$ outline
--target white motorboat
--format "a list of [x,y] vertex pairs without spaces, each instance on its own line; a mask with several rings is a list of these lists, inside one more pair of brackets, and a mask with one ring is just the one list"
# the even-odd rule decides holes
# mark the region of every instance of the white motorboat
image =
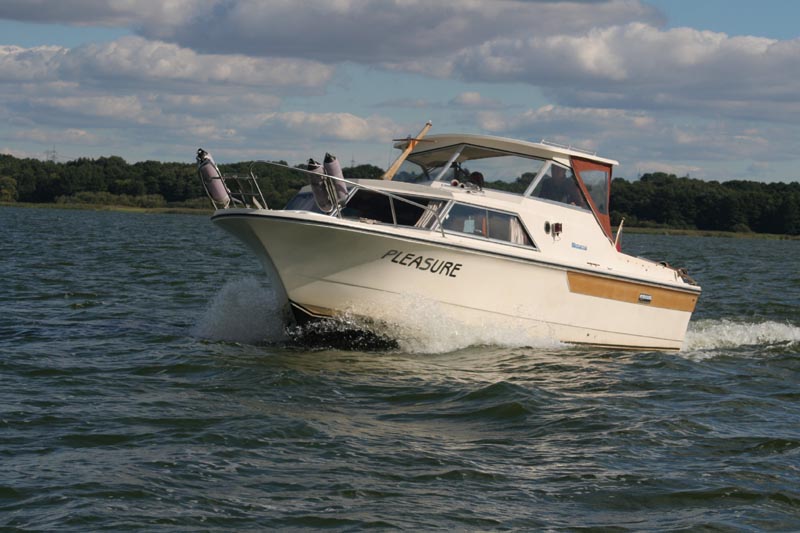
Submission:
[[323,166],[311,161],[307,172],[312,180],[282,209],[268,209],[254,175],[243,178],[223,177],[207,152],[198,151],[199,173],[216,208],[212,221],[241,240],[254,251],[297,321],[335,317],[345,314],[386,323],[402,322],[410,310],[397,302],[409,297],[436,304],[425,308],[434,322],[440,312],[467,325],[496,321],[530,335],[570,343],[633,349],[679,350],[701,289],[682,269],[621,253],[610,224],[609,205],[613,161],[575,148],[544,142],[536,143],[482,135],[446,134],[425,136],[429,123],[419,136],[395,143],[403,153],[380,180],[344,180],[337,160],[329,156]]

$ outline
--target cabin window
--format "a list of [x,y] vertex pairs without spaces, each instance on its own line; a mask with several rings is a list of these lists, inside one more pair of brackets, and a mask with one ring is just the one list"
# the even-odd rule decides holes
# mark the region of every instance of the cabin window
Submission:
[[581,170],[580,176],[599,213],[604,214],[608,214],[608,173],[604,170]]
[[584,197],[581,191],[577,181],[571,169],[553,163],[548,170],[544,173],[534,188],[531,194],[534,197],[578,207],[585,209],[589,209],[588,203]]
[[394,181],[415,182],[430,181],[436,179],[447,182],[455,180],[467,184],[474,181],[469,178],[477,172],[482,176],[483,187],[519,194],[524,193],[545,163],[542,159],[524,156],[483,147],[462,144],[413,154],[403,163],[395,177]]
[[502,212],[463,204],[455,203],[446,216],[443,226],[445,230],[460,233],[526,246],[533,246],[531,240],[517,216]]
[[426,206],[438,211],[445,202],[429,198],[401,195],[397,195],[419,205],[415,205],[380,193],[364,189],[358,189],[352,196],[342,210],[342,216],[350,218],[366,219],[389,224],[396,224],[405,226],[428,227],[435,218],[430,211],[419,206]]

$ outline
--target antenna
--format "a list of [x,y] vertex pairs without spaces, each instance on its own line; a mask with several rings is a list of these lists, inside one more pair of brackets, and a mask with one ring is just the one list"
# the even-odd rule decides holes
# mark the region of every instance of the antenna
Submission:
[[47,150],[44,152],[46,160],[52,162],[56,162],[58,158],[58,154],[56,150],[55,145],[51,150]]

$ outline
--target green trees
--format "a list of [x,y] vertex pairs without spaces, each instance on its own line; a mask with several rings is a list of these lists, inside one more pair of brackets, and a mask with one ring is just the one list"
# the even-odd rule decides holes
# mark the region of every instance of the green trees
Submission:
[[[104,157],[95,159],[81,158],[63,164],[33,159],[19,159],[9,155],[0,154],[0,201],[9,202],[15,201],[37,203],[89,203],[147,207],[170,205],[211,206],[205,201],[205,191],[197,175],[195,163],[186,163],[147,161],[129,164],[118,156]],[[258,162],[242,162],[219,166],[224,175],[248,176],[251,171],[259,178],[259,184],[269,206],[283,207],[300,188],[309,183],[308,176],[292,169]],[[361,165],[342,169],[347,179],[363,179],[378,178],[384,170],[372,165]],[[289,167],[285,161],[278,161],[282,166]]]
[[7,176],[0,176],[0,201],[7,202],[13,202],[17,200],[18,193],[17,190],[17,184],[16,180]]
[[[697,180],[658,172],[645,174],[635,182],[616,177],[612,185],[610,206],[613,225],[625,216],[626,225],[725,231],[735,231],[799,235],[800,231],[800,183],[765,183],[738,180],[722,182]],[[145,161],[129,164],[119,157],[81,158],[64,163],[26,159],[0,154],[0,202],[92,203],[146,206],[180,205],[209,206],[193,163]],[[302,187],[308,183],[308,176],[289,167],[285,161],[279,161],[282,166],[245,162],[219,166],[225,175],[248,176],[251,170],[259,179],[259,184],[269,206],[282,207]],[[377,179],[384,171],[373,165],[361,165],[342,169],[347,179]],[[523,190],[533,176],[524,174],[514,183],[501,185],[512,191]]]
[[765,183],[746,181],[709,182],[662,173],[643,174],[638,181],[630,182],[621,178],[614,179],[611,194],[612,224],[617,224],[622,217],[626,217],[626,224],[632,226],[659,226],[686,229],[787,234],[800,235],[800,183]]

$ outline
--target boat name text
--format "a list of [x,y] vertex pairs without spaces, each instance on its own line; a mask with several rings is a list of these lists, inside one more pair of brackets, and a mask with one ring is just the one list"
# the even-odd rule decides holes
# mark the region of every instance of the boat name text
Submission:
[[457,272],[462,268],[463,264],[423,256],[408,252],[404,252],[400,250],[389,250],[380,258],[389,260],[393,263],[408,267],[414,267],[418,270],[425,271],[435,274],[445,275],[453,278],[457,277]]

